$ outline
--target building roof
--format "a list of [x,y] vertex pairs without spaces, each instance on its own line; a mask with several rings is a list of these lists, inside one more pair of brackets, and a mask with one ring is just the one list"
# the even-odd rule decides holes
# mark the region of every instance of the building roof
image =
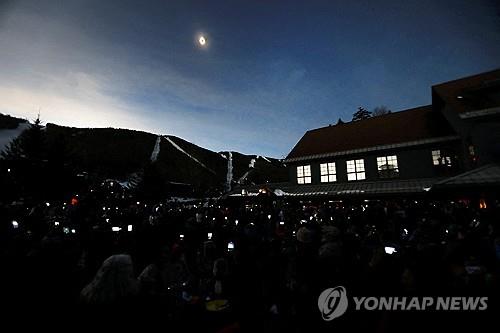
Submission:
[[[299,185],[288,183],[267,184],[258,186],[245,187],[246,193],[251,196],[257,194],[260,188],[265,187],[271,189],[275,194],[279,194],[288,197],[331,196],[374,195],[407,194],[426,193],[431,189],[432,185],[439,181],[439,178],[429,178],[427,179],[393,180],[383,181],[368,181],[341,183],[336,183],[313,185]],[[242,196],[241,193],[235,190],[230,196]]]
[[477,186],[500,185],[500,164],[489,164],[484,166],[480,167],[436,183],[436,186],[441,187],[455,187],[468,186],[472,185]]
[[482,73],[451,81],[435,85],[432,88],[433,92],[437,94],[444,102],[456,112],[460,114],[472,112],[478,110],[489,109],[500,106],[500,68],[492,71]]
[[452,136],[457,135],[441,114],[435,110],[429,105],[357,121],[334,125],[311,130],[305,133],[286,158],[287,161],[308,157],[321,157],[321,155],[387,145],[391,145]]

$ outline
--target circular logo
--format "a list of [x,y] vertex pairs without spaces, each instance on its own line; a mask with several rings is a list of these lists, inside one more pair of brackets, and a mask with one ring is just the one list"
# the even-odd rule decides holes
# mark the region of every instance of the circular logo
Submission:
[[346,290],[343,286],[336,286],[338,287],[325,289],[320,295],[318,299],[318,307],[322,315],[322,318],[326,321],[330,321],[344,314],[347,309],[348,303],[347,295]]

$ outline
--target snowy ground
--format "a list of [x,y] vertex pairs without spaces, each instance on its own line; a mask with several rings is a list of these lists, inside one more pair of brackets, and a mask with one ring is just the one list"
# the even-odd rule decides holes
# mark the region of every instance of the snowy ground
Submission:
[[151,162],[155,162],[157,160],[160,150],[161,136],[158,136],[153,150],[150,158]]
[[232,152],[228,152],[228,158],[226,184],[227,190],[230,191],[231,189],[232,182],[233,178],[233,169]]

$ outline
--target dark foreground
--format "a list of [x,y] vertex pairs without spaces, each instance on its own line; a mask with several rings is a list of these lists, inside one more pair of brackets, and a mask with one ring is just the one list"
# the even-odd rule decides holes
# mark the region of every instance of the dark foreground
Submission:
[[[499,203],[492,199],[483,210],[472,200],[364,200],[304,202],[270,198],[254,198],[245,202],[210,200],[186,202],[141,202],[110,183],[72,198],[66,201],[4,203],[0,205],[1,239],[1,280],[2,318],[15,324],[71,329],[100,321],[127,328],[133,322],[143,328],[160,323],[162,331],[243,332],[387,331],[391,332],[445,329],[459,331],[488,328],[497,312],[500,262]],[[488,308],[484,310],[412,311],[356,310],[351,299],[345,315],[328,322],[323,320],[318,305],[318,297],[324,289],[343,285],[349,296],[475,296],[488,297]]]

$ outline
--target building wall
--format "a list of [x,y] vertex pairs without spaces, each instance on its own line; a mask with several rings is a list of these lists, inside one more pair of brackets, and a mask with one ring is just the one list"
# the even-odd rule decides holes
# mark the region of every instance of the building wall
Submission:
[[488,164],[494,162],[500,162],[500,120],[498,116],[496,117],[490,117],[481,119],[467,120],[469,127],[469,136],[471,142],[475,148],[475,152],[477,156],[477,164],[480,165]]
[[[453,142],[446,142],[429,146],[408,147],[404,149],[389,150],[360,154],[341,156],[330,158],[288,163],[290,178],[291,183],[297,183],[297,175],[296,170],[297,166],[306,165],[311,165],[312,184],[321,184],[320,165],[321,163],[336,162],[337,183],[347,183],[347,169],[346,160],[364,159],[366,177],[365,181],[386,181],[395,178],[380,178],[377,166],[377,157],[384,156],[396,155],[398,160],[399,174],[395,179],[409,179],[430,178],[453,175],[462,171],[463,167],[461,151],[461,144],[458,140]],[[433,163],[431,150],[437,150],[448,151],[453,161],[453,168],[434,167]],[[348,181],[350,183],[357,181]]]
[[[463,162],[464,170],[469,170],[487,164],[494,162],[500,162],[500,119],[499,115],[493,116],[465,119],[461,119],[458,112],[446,104],[444,100],[437,94],[433,91],[432,97],[433,101],[433,106],[442,113],[453,128],[462,139],[460,154]],[[474,160],[468,151],[471,144],[474,148],[476,157]]]

